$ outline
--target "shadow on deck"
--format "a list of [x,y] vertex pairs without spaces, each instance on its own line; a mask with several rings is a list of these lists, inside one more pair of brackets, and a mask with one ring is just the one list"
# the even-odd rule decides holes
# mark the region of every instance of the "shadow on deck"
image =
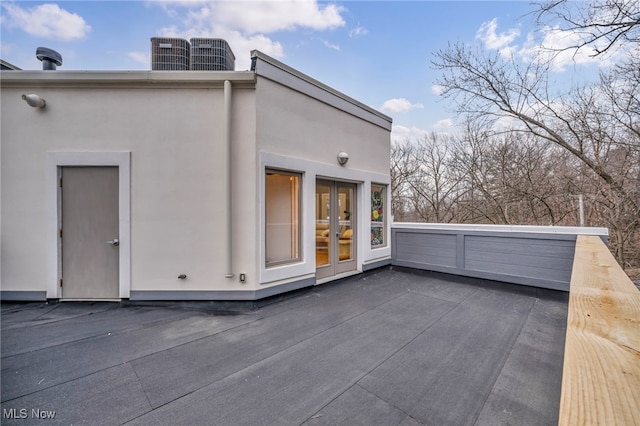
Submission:
[[[558,420],[567,311],[568,293],[394,267],[381,269],[271,300],[271,304],[226,315],[189,305],[133,306],[116,303],[2,304],[2,424],[39,423],[31,409],[55,411],[55,421],[63,423],[120,424],[187,424],[254,425],[339,424],[393,425],[434,424],[439,425],[556,424]],[[15,417],[26,412],[27,419],[9,419]]]

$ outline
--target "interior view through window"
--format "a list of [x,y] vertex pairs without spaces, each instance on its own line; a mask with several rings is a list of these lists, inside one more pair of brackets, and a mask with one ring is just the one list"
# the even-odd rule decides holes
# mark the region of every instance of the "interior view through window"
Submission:
[[301,186],[301,174],[279,171],[267,170],[265,182],[266,230],[266,267],[299,261],[301,258],[300,230],[301,198],[300,194]]
[[355,201],[356,185],[349,183],[318,180],[316,186],[316,255],[317,278],[321,278],[356,269],[356,242],[355,233],[356,205]]

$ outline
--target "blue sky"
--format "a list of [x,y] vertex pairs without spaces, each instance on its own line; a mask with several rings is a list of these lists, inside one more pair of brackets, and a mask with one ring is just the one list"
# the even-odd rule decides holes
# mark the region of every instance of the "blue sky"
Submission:
[[[455,119],[447,103],[440,101],[435,83],[439,75],[430,65],[434,53],[451,42],[463,42],[506,53],[515,53],[524,60],[541,45],[559,46],[571,40],[572,35],[558,31],[551,26],[534,31],[531,5],[526,1],[351,1],[319,2],[314,0],[234,1],[1,1],[0,58],[24,69],[40,69],[42,64],[34,58],[37,46],[53,48],[63,55],[63,64],[60,70],[150,70],[150,36],[221,37],[228,41],[236,56],[236,70],[249,69],[249,50],[257,49],[350,96],[391,116],[394,120],[393,139],[414,138],[425,132],[449,130]],[[593,72],[607,61],[594,61],[585,54],[558,58],[555,70],[557,80],[571,81]]]

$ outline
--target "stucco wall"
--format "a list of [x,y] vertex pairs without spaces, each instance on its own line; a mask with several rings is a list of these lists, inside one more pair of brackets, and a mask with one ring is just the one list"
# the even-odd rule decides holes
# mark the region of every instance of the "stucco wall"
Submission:
[[[225,225],[224,173],[226,159],[221,153],[223,118],[223,89],[181,88],[139,88],[109,87],[56,88],[32,87],[2,88],[2,172],[2,290],[45,290],[46,275],[45,195],[46,191],[45,169],[46,151],[131,151],[131,290],[223,290],[239,288],[237,280],[224,279],[224,253],[226,247],[220,233]],[[245,225],[236,227],[239,241],[255,239],[256,218],[254,200],[250,175],[255,166],[255,156],[234,153],[234,159],[242,163],[237,169],[236,177],[249,178],[246,184],[236,178],[234,202],[236,214]],[[232,132],[237,148],[247,151],[252,146],[255,133],[254,90],[234,90]],[[34,92],[47,100],[47,106],[43,111],[32,108],[20,99],[21,94]],[[240,258],[244,255],[255,256],[254,251],[238,245],[234,253]],[[254,263],[254,257],[236,261],[241,268]],[[186,280],[176,279],[180,273],[188,274]]]
[[[57,295],[56,262],[55,207],[55,161],[69,156],[50,153],[89,153],[130,152],[130,210],[130,247],[130,286],[119,290],[122,298],[130,291],[132,299],[253,299],[315,283],[314,228],[314,206],[315,178],[325,177],[358,183],[359,218],[358,269],[362,270],[390,260],[391,246],[371,251],[368,239],[371,182],[389,184],[389,143],[390,119],[324,86],[312,82],[281,65],[266,69],[276,81],[252,72],[188,72],[22,72],[3,76],[1,129],[2,233],[0,273],[2,292],[39,292],[36,297]],[[296,170],[304,173],[303,262],[266,271],[264,259],[264,167]],[[231,269],[227,264],[227,154],[224,136],[224,80],[232,80],[231,162]],[[48,102],[44,110],[30,108],[21,98],[22,93],[36,93]],[[351,157],[346,166],[337,165],[336,154],[345,150]],[[188,279],[176,278],[185,273]]]
[[[227,280],[226,284],[230,290],[251,290],[258,288],[258,265],[256,244],[260,239],[258,234],[259,224],[262,212],[257,191],[258,169],[258,158],[255,145],[256,135],[255,89],[241,89],[233,88],[233,97],[232,150],[233,171],[232,182],[233,186],[232,207],[232,235],[233,269],[234,277]],[[239,273],[245,274],[246,280],[244,284],[239,283]]]
[[[293,279],[303,279],[315,276],[315,180],[320,177],[358,183],[357,270],[365,270],[367,266],[390,260],[391,252],[390,245],[373,250],[370,246],[370,182],[389,184],[390,156],[390,130],[344,111],[335,105],[330,105],[300,92],[258,75],[256,86],[256,142],[262,168],[279,168],[303,173],[303,242],[303,258],[301,263],[274,268],[265,268],[263,259],[264,247],[263,241],[259,258],[261,273],[260,281],[262,288],[281,284]],[[341,150],[349,154],[349,162],[344,167],[338,164],[337,155]],[[330,92],[324,92],[323,96],[336,99],[335,104],[340,105],[343,100]],[[298,81],[292,83],[303,86],[308,83]],[[282,78],[286,81],[289,77],[285,72]],[[259,187],[258,196],[263,191]],[[263,236],[264,229],[258,233]],[[391,202],[387,199],[388,209]]]
[[388,174],[390,169],[389,140],[389,131],[367,121],[360,119],[310,97],[264,78],[258,78],[256,90],[258,94],[256,110],[259,129],[257,143],[259,150],[270,152],[333,165],[338,168],[336,157],[341,150],[350,154],[346,168]]

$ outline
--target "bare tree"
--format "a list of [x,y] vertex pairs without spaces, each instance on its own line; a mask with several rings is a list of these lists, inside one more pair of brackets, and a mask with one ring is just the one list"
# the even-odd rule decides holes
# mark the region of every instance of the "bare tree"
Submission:
[[413,160],[415,156],[415,148],[409,139],[402,142],[393,143],[391,147],[391,185],[392,209],[395,221],[411,221],[415,220],[408,205],[411,197],[410,190],[410,180],[414,179],[418,169],[418,165]]
[[[518,144],[532,137],[568,155],[577,162],[572,166],[586,169],[583,174],[592,184],[588,186],[601,207],[605,206],[606,214],[600,213],[596,224],[611,228],[614,251],[620,263],[624,266],[626,262],[627,244],[635,240],[640,223],[640,183],[638,169],[640,165],[640,111],[638,93],[640,78],[638,60],[631,58],[621,65],[602,75],[598,83],[575,88],[565,93],[553,93],[548,83],[550,64],[543,60],[527,62],[459,44],[451,44],[436,54],[432,65],[443,73],[438,83],[444,89],[443,96],[453,102],[459,115],[485,129],[484,143],[496,143],[496,137],[508,134],[511,141]],[[486,201],[491,199],[495,210],[486,209],[487,220],[497,220],[508,223],[513,221],[513,214],[508,211],[518,192],[530,203],[529,213],[534,221],[541,213],[533,208],[535,204],[543,206],[550,223],[561,223],[562,219],[543,194],[521,192],[528,186],[525,181],[517,181],[514,172],[505,166],[516,156],[529,157],[533,152],[512,152],[505,146],[502,153],[493,152],[494,160],[501,155],[503,164],[495,163],[503,177],[489,168],[476,166],[477,158],[466,159],[475,165],[471,171],[473,191],[480,191]],[[484,148],[473,147],[472,153],[495,148],[488,145]],[[520,163],[519,167],[526,167],[529,163]],[[514,137],[519,133],[528,137]]]
[[397,221],[408,220],[430,222],[451,222],[455,217],[455,210],[462,191],[460,184],[462,180],[449,165],[450,159],[455,142],[452,136],[444,134],[431,133],[415,140],[392,145],[392,189],[394,196],[394,216]]
[[430,222],[451,222],[455,217],[455,210],[457,202],[463,192],[461,185],[462,177],[456,173],[455,169],[449,167],[450,158],[454,148],[455,140],[451,135],[432,133],[421,137],[415,144],[416,148],[413,162],[419,167],[416,176],[410,183],[413,195],[413,206],[421,219]]
[[636,0],[598,0],[587,2],[572,2],[565,0],[554,0],[536,3],[538,23],[543,24],[549,21],[559,22],[563,31],[577,32],[582,36],[576,44],[567,48],[576,49],[587,47],[593,48],[593,55],[598,56],[630,42],[635,43],[640,42],[640,2]]
[[579,218],[577,214],[577,204],[569,184],[574,176],[566,171],[572,169],[567,165],[568,155],[529,135],[518,132],[507,132],[497,135],[484,131],[470,131],[469,127],[448,167],[462,170],[467,179],[467,190],[457,213],[457,221],[495,223],[553,225],[565,224],[576,225]]
[[609,228],[612,251],[623,267],[640,267],[640,0],[594,0],[588,3],[576,3],[559,0],[539,4],[538,19],[561,18],[564,30],[581,32],[583,38],[575,45],[563,49],[592,48],[595,57],[625,45],[626,59],[600,74],[600,81],[581,85],[563,93],[553,91],[549,83],[553,64],[543,52],[537,59],[521,61],[516,57],[453,43],[435,54],[433,66],[443,74],[437,83],[443,88],[443,97],[452,101],[465,126],[457,136],[444,138],[433,134],[417,141],[407,141],[392,148],[392,186],[397,220],[410,220],[469,223],[504,223],[570,225],[605,226]]
[[[607,148],[597,144],[586,145],[584,140],[585,128],[573,119],[585,112],[580,109],[589,108],[589,104],[579,103],[569,105],[561,100],[561,95],[554,99],[550,96],[547,84],[547,67],[540,63],[521,64],[514,58],[506,60],[497,53],[487,53],[478,49],[474,50],[463,45],[453,44],[446,49],[439,51],[433,65],[444,74],[438,83],[443,89],[443,96],[454,101],[458,112],[474,120],[481,120],[497,132],[501,131],[498,120],[510,120],[509,131],[517,130],[532,134],[565,149],[594,171],[597,175],[626,199],[625,188],[616,181],[602,159],[601,150]],[[585,98],[582,102],[591,102],[594,100]],[[592,143],[600,140],[592,138]],[[628,200],[636,205],[634,199]]]

